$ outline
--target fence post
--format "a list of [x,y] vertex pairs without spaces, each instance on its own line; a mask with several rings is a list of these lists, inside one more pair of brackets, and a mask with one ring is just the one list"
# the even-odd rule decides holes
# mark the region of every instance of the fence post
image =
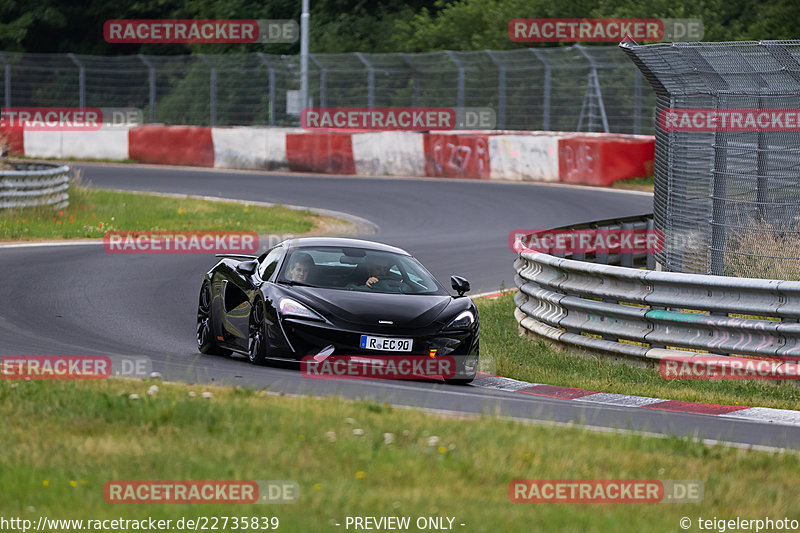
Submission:
[[86,97],[85,93],[86,89],[85,82],[85,68],[83,64],[77,58],[74,53],[68,53],[67,55],[71,60],[79,69],[79,108],[86,108]]
[[0,61],[2,61],[4,65],[4,105],[7,109],[11,107],[11,66],[6,57],[4,53],[0,52]]
[[[763,221],[765,217],[765,209],[764,203],[767,202],[767,153],[768,145],[764,136],[764,133],[759,131],[758,136],[758,150],[757,173],[758,177],[757,188],[757,195],[759,210],[759,216]],[[768,42],[761,41],[758,45],[764,48],[777,63],[781,66],[782,70],[790,75],[796,82],[800,83],[800,73],[798,72],[799,62],[790,54],[786,53],[778,47]],[[759,108],[763,108],[763,98],[759,95]],[[766,85],[762,79],[762,86]]]
[[[582,45],[578,44],[574,45],[580,52],[588,62],[590,66],[590,71],[587,83],[587,87],[577,127],[577,131],[581,130],[585,107],[587,107],[587,97],[589,101],[588,106],[590,110],[594,108],[595,104],[594,100],[596,97],[602,121],[603,130],[606,134],[610,132],[597,73],[597,65],[593,58],[587,53]],[[590,128],[593,129],[594,123],[592,119],[593,114],[589,110],[588,115]]]
[[416,69],[406,53],[401,53],[400,56],[408,66],[412,73],[413,81],[412,106],[415,107],[419,107],[419,82]]
[[156,73],[154,65],[142,54],[137,54],[137,58],[148,68],[149,88],[149,107],[150,123],[155,123],[156,91]]
[[367,67],[368,71],[368,107],[373,109],[374,105],[375,76],[375,71],[371,64],[364,56],[361,52],[356,52],[355,54],[358,59]]
[[498,81],[498,120],[497,129],[505,129],[506,105],[506,70],[504,65],[498,59],[493,51],[489,50],[485,50],[487,54],[494,63],[499,68]]
[[640,70],[637,68],[635,72],[634,85],[634,116],[633,133],[637,135],[641,133],[642,97],[642,76]]
[[275,125],[275,96],[276,92],[275,83],[275,70],[271,63],[264,53],[257,51],[256,55],[267,68],[269,77],[269,98],[268,119],[268,125]]
[[209,88],[210,100],[210,126],[216,126],[217,112],[217,93],[216,89],[217,73],[216,69],[210,62],[204,54],[198,54],[198,57],[210,68],[210,84]]
[[454,64],[455,63],[459,70],[458,80],[457,99],[457,107],[462,108],[464,107],[465,94],[465,69],[462,63],[455,55],[452,51],[446,50],[444,51]]
[[320,98],[319,107],[327,107],[327,70],[317,59],[315,54],[310,54],[309,57],[320,70]]
[[[757,158],[757,169],[756,173],[757,183],[757,216],[762,223],[767,223],[766,216],[766,206],[769,201],[768,196],[768,186],[767,182],[768,176],[768,167],[767,163],[768,149],[768,144],[764,132],[759,129],[757,136],[757,145],[758,149]],[[763,97],[759,97],[759,110],[764,109],[764,104]]]
[[[712,204],[710,266],[710,275],[724,275],[724,257],[727,225],[726,214],[727,146],[727,133],[716,131],[714,135],[714,167],[712,171],[713,180],[712,193]],[[717,100],[717,107],[727,108],[727,99],[721,98]],[[724,100],[726,105],[720,107],[720,100]]]
[[309,0],[302,0],[301,5],[300,46],[300,96],[301,104],[300,109],[301,111],[309,106],[309,75],[308,58],[310,57],[309,42],[309,29],[310,23]]
[[551,84],[551,65],[549,61],[541,51],[531,48],[527,49],[534,54],[543,64],[545,69],[543,93],[543,121],[542,128],[545,132],[550,130]]

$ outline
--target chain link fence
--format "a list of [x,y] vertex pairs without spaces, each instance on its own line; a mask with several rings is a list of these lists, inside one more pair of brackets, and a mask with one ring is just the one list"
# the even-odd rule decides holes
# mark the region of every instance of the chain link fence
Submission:
[[[656,91],[658,116],[683,117],[687,120],[658,122],[656,127],[654,225],[665,234],[665,246],[655,257],[667,271],[788,280],[800,280],[800,66],[800,41],[764,41],[760,42],[661,44],[641,46],[622,45]],[[712,116],[716,116],[715,128],[705,127]]]
[[[569,47],[406,54],[310,54],[310,104],[319,107],[491,107],[497,112],[497,129],[520,130],[550,130],[653,134],[654,93],[642,83],[642,76],[617,46],[574,46]],[[5,107],[85,106],[92,107],[135,107],[143,110],[146,122],[189,125],[256,125],[299,126],[298,109],[292,109],[292,98],[299,97],[299,56],[280,56],[258,53],[214,55],[146,56],[142,55],[106,57],[69,54],[28,54],[0,52],[0,73],[3,79],[1,104]]]

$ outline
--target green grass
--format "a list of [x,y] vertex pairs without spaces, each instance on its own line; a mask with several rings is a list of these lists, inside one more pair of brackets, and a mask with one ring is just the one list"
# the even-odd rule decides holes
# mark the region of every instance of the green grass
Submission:
[[650,176],[648,177],[640,177],[617,181],[612,184],[612,188],[634,190],[653,192],[654,186],[654,178]]
[[[485,416],[478,419],[453,419],[366,402],[274,396],[243,389],[162,384],[154,397],[146,394],[153,381],[0,381],[0,446],[0,516],[100,519],[113,518],[170,518],[208,516],[278,516],[281,532],[343,531],[346,516],[455,516],[455,531],[482,532],[562,531],[567,532],[679,531],[680,517],[796,517],[800,505],[796,502],[798,455],[706,446],[683,438],[656,439],[523,424]],[[294,480],[301,489],[298,503],[284,505],[112,505],[105,502],[102,489],[108,480]],[[596,478],[700,480],[706,487],[702,503],[680,504],[537,504],[509,502],[508,485],[514,479],[591,479]],[[212,399],[200,398],[203,391],[212,391]],[[384,434],[392,433],[394,442],[386,444]]]
[[664,380],[660,375],[657,367],[639,368],[600,357],[583,357],[552,348],[542,341],[535,341],[519,336],[517,323],[513,315],[513,295],[509,293],[496,300],[476,299],[480,315],[481,327],[481,353],[489,355],[495,360],[497,374],[524,381],[574,387],[597,391],[718,404],[756,406],[797,410],[800,405],[800,388],[793,382],[737,381],[696,381]]
[[274,233],[305,233],[333,219],[304,210],[294,210],[279,206],[268,207],[248,205],[234,202],[221,202],[184,198],[176,198],[90,188],[74,183],[69,188],[69,207],[55,211],[50,207],[0,210],[0,240],[62,239],[102,237],[106,231],[156,230],[239,231],[254,231],[261,234]]

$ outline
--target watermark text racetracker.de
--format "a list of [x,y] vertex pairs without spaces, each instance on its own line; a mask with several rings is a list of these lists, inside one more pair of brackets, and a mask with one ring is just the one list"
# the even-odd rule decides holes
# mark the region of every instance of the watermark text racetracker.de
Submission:
[[620,479],[516,479],[509,484],[508,495],[511,501],[517,503],[686,503],[702,501],[704,494],[704,484],[697,480]]
[[375,108],[347,107],[329,108],[306,108],[301,113],[301,127],[308,129],[362,130],[381,131],[417,131],[467,129],[489,130],[496,128],[496,112],[491,108],[460,107],[454,108],[386,107]]
[[282,504],[295,503],[299,497],[299,486],[297,482],[286,480],[154,480],[114,480],[104,484],[104,498],[108,504]]
[[301,361],[301,372],[304,377],[314,379],[387,379],[392,380],[415,379],[452,379],[457,373],[458,363],[463,363],[467,356],[436,355],[436,350],[431,350],[430,355],[352,355],[306,356]]
[[105,40],[110,43],[141,43],[156,44],[179,43],[294,43],[299,37],[299,26],[296,21],[290,19],[282,20],[226,19],[209,20],[174,19],[115,19],[105,21],[103,31]]
[[664,237],[662,232],[658,230],[638,229],[561,229],[549,230],[527,229],[517,229],[510,231],[508,239],[509,247],[514,253],[534,252],[567,254],[572,253],[652,253],[660,251],[664,244]]
[[612,42],[617,43],[628,37],[640,42],[685,41],[701,41],[704,34],[702,19],[665,19],[649,18],[645,19],[627,18],[580,18],[560,19],[556,18],[534,19],[517,18],[510,21],[508,25],[509,38],[516,42]]
[[794,108],[778,108],[774,109],[752,108],[675,108],[660,110],[658,117],[658,125],[661,130],[669,132],[687,132],[691,133],[724,132],[746,133],[751,132],[800,132],[800,109]]
[[152,370],[152,362],[149,358],[142,356],[73,355],[1,355],[0,360],[0,379],[11,380],[21,379],[25,380],[78,379],[104,379],[115,376],[120,377],[148,377]]
[[212,253],[227,254],[256,254],[259,247],[259,239],[257,233],[253,232],[229,231],[110,231],[105,233],[103,243],[105,251],[111,254],[208,254]]
[[0,110],[0,130],[11,131],[98,131],[105,127],[143,125],[143,114],[141,110],[136,108],[105,108],[83,107],[5,107]]
[[737,357],[697,355],[699,356],[670,356],[659,361],[659,373],[664,380],[708,380],[712,381],[727,380],[800,380],[800,365],[797,361],[797,356],[783,356],[771,357],[770,360],[741,358]]

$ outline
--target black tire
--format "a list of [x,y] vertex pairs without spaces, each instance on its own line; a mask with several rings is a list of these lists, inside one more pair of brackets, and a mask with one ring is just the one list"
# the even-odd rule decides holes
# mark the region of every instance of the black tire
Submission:
[[445,383],[449,385],[455,385],[460,386],[467,385],[471,383],[472,383],[475,378],[474,375],[473,377],[467,378],[449,379],[445,379]]
[[251,363],[257,365],[264,365],[267,363],[266,336],[264,316],[264,304],[260,300],[256,300],[251,312],[249,330],[249,345],[248,358]]
[[219,346],[216,341],[213,331],[213,321],[211,305],[211,292],[209,282],[205,281],[201,289],[198,303],[197,322],[197,342],[198,350],[202,353],[210,355],[229,356],[232,352]]
[[[464,377],[465,372],[465,368],[459,368],[456,374],[461,376],[457,378],[447,379],[444,380],[446,384],[451,385],[467,385],[473,382],[477,375],[477,371],[470,376]],[[475,347],[475,355],[479,357],[479,347],[477,344]],[[474,371],[477,367],[477,359],[475,364]],[[464,356],[456,356],[459,357],[466,357]],[[460,364],[463,367],[464,363]]]

